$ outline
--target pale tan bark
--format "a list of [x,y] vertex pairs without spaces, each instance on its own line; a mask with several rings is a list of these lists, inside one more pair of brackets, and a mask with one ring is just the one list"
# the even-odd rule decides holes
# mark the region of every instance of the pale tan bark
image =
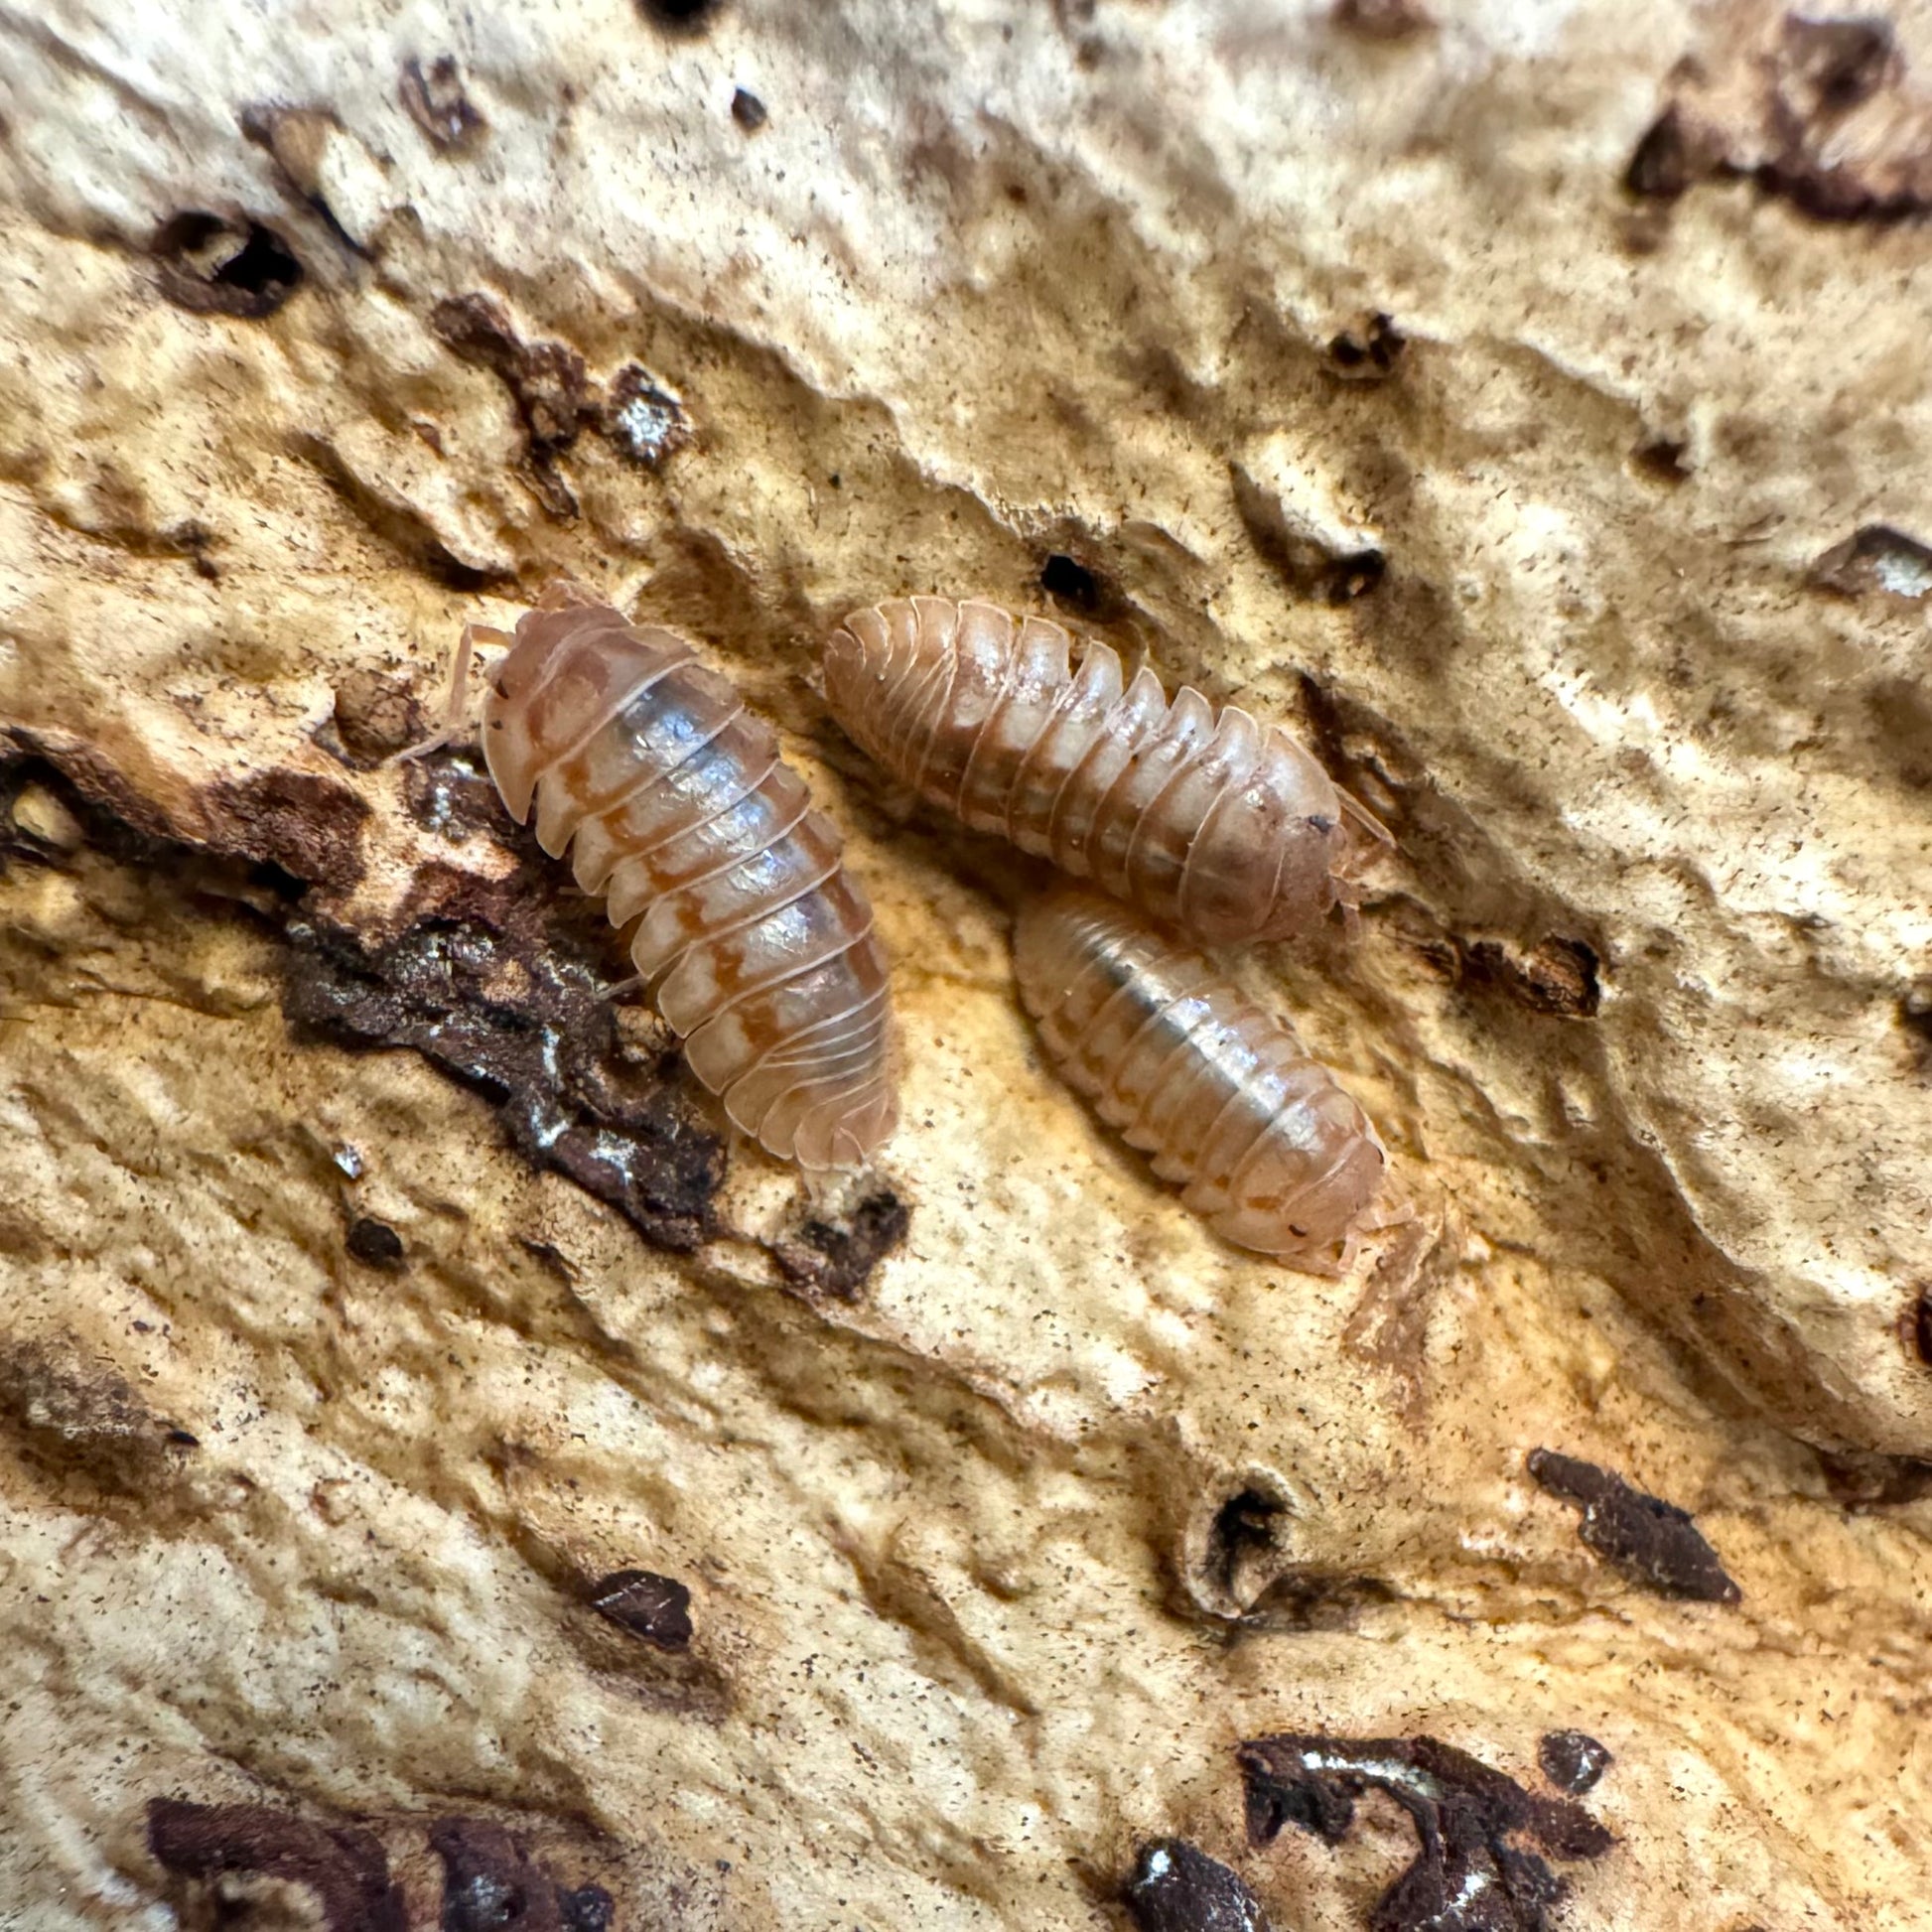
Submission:
[[[610,1887],[621,1926],[1099,1927],[1141,1842],[1178,1834],[1239,1868],[1281,1927],[1352,1927],[1407,1856],[1408,1830],[1245,1846],[1234,1744],[1267,1731],[1442,1737],[1536,1790],[1539,1736],[1581,1728],[1616,1754],[1586,1804],[1620,1844],[1564,1871],[1575,1927],[1926,1926],[1927,1503],[1907,1500],[1932,1442],[1932,748],[1926,593],[1932,582],[1932,246],[1919,214],[1932,41],[1919,9],[1876,38],[1822,40],[1773,8],[1162,5],[728,7],[675,29],[625,0],[400,8],[49,4],[0,9],[0,714],[12,775],[0,925],[0,1889],[34,1928],[143,1927],[201,1895],[146,1850],[149,1799],[285,1804],[313,1822],[364,1819],[427,1913],[438,1816],[507,1821],[562,1882]],[[1281,1003],[1372,1114],[1421,1217],[1327,1283],[1219,1247],[1046,1071],[1012,990],[1009,908],[1039,875],[897,799],[830,724],[814,689],[817,642],[853,605],[928,590],[1042,611],[1304,732],[1400,840],[1365,895],[1362,931],[1231,962],[1249,991]],[[825,1201],[713,1127],[640,1010],[603,1038],[595,932],[453,761],[377,762],[432,725],[460,625],[510,622],[555,572],[692,635],[782,731],[880,907],[907,1040],[904,1125],[872,1177]],[[490,1102],[409,1047],[356,1054],[286,1017],[346,1009],[382,1036],[465,1057],[457,1010],[596,1043],[622,1123],[602,1191],[581,1110],[572,1172],[532,1169]],[[1742,1602],[1676,1602],[1620,1576],[1525,1469],[1538,1446],[1596,1462],[1697,1513]],[[692,1646],[662,1649],[589,1605],[593,1580],[635,1568],[689,1587]],[[539,1081],[519,1115],[526,1150],[552,1128]]]

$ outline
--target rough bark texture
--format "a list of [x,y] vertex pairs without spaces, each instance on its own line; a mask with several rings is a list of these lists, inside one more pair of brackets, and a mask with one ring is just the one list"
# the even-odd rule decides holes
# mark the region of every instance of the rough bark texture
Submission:
[[[1925,1686],[1932,1677],[1932,1198],[1931,234],[1932,34],[1923,11],[1382,0],[1306,8],[1149,0],[251,5],[0,5],[0,1895],[36,1932],[220,1923],[672,1928],[1104,1927],[1151,1921],[1140,1849],[1184,1842],[1220,1911],[1332,1932],[1484,1895],[1482,1926],[1932,1927]],[[897,799],[830,726],[814,688],[817,642],[853,604],[928,589],[1044,609],[1208,691],[1292,721],[1398,834],[1361,930],[1235,961],[1361,1097],[1418,1212],[1324,1282],[1219,1248],[1045,1071],[1011,985],[1010,908],[1040,875]],[[724,1137],[646,1011],[597,1000],[621,954],[460,756],[382,766],[432,717],[460,623],[509,621],[557,571],[695,636],[784,734],[882,909],[907,1040],[905,1125],[875,1171],[827,1199]],[[1538,1448],[1701,1548],[1740,1600],[1686,1601],[1530,1476]],[[1249,1842],[1238,1745],[1299,1747],[1280,1818]],[[1537,1763],[1548,1734],[1584,1733],[1609,1768],[1562,1808]]]

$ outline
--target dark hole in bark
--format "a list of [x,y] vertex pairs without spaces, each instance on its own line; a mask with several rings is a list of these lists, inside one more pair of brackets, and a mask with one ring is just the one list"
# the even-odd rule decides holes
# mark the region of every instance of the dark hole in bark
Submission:
[[1801,105],[1814,113],[1841,114],[1868,99],[1884,81],[1892,56],[1893,35],[1890,23],[1878,18],[1810,19],[1794,14],[1787,17],[1784,28],[1786,72]]
[[392,1226],[371,1217],[358,1217],[348,1227],[345,1238],[345,1249],[351,1257],[366,1266],[380,1268],[394,1268],[403,1261],[405,1252],[401,1238]]
[[1687,447],[1684,443],[1660,438],[1640,446],[1632,453],[1632,463],[1639,474],[1653,482],[1674,485],[1688,481],[1692,473],[1684,461]]
[[[1906,1456],[1851,1451],[1837,1452],[1820,1449],[1818,1453],[1821,1474],[1834,1501],[1850,1511],[1861,1512],[1914,1503],[1932,1491],[1932,1461]],[[1906,1346],[1911,1348],[1911,1311],[1906,1316]]]
[[742,87],[735,90],[731,105],[732,118],[747,133],[755,132],[764,125],[768,117],[766,107],[757,95]]
[[483,129],[486,124],[466,93],[456,59],[447,54],[434,59],[427,67],[415,57],[404,63],[399,83],[399,99],[413,121],[437,148],[448,151],[464,147]]
[[1854,535],[1823,553],[1810,568],[1810,581],[1821,588],[1851,597],[1881,593],[1917,601],[1932,591],[1932,549],[1906,533],[1880,523],[1858,528]]
[[1932,976],[1913,981],[1899,997],[1898,1014],[1900,1025],[1920,1042],[1922,1050],[1932,1048]]
[[1329,570],[1327,590],[1329,603],[1338,605],[1351,602],[1376,590],[1386,574],[1386,559],[1381,551],[1370,549],[1338,558]]
[[196,311],[221,313],[244,319],[266,318],[288,300],[304,278],[302,264],[282,235],[253,217],[233,220],[209,211],[191,209],[171,215],[156,232],[150,251],[160,264],[163,293],[178,306]]
[[1331,339],[1327,351],[1331,360],[1343,371],[1364,375],[1385,374],[1392,370],[1406,344],[1406,339],[1387,314],[1376,311],[1359,331],[1343,331]]
[[1103,587],[1098,576],[1067,554],[1056,553],[1048,557],[1039,574],[1040,587],[1053,599],[1086,615],[1092,615],[1098,611],[1104,599]]
[[639,0],[639,7],[644,16],[660,25],[686,32],[702,31],[712,16],[721,11],[721,0]]
[[1332,17],[1336,26],[1369,41],[1394,42],[1410,38],[1434,27],[1435,21],[1420,0],[1337,0]]
[[346,672],[336,690],[331,723],[316,735],[327,751],[339,752],[345,761],[369,767],[427,736],[428,720],[405,681],[365,666]]
[[1641,199],[1674,200],[1687,191],[1700,171],[1677,108],[1666,109],[1642,136],[1625,171],[1623,185],[1628,193]]
[[1206,1566],[1214,1583],[1225,1591],[1233,1591],[1244,1558],[1273,1551],[1277,1544],[1277,1524],[1287,1511],[1280,1500],[1252,1487],[1246,1487],[1227,1498],[1216,1512],[1209,1538]]
[[1553,934],[1527,950],[1491,938],[1460,941],[1460,969],[1466,984],[1499,991],[1531,1011],[1577,1019],[1594,1018],[1601,1003],[1600,962],[1594,949],[1585,940]]

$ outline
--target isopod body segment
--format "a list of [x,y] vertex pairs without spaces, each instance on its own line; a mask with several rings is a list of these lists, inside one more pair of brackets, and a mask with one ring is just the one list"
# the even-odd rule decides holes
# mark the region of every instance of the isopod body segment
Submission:
[[1090,891],[1066,887],[1027,904],[1015,932],[1016,973],[1022,998],[1056,1068],[1132,1146],[1152,1155],[1155,1174],[1183,1188],[1182,1201],[1227,1241],[1316,1272],[1333,1272],[1338,1243],[1344,1266],[1354,1233],[1381,1180],[1387,1157],[1363,1110],[1307,1051],[1290,1023],[1256,1006],[1199,954]]
[[896,1059],[884,952],[865,894],[842,867],[840,836],[780,755],[773,732],[749,714],[732,684],[698,662],[690,642],[666,628],[634,626],[609,606],[546,599],[554,606],[526,613],[484,695],[483,737],[487,767],[510,813],[521,823],[534,813],[537,840],[553,858],[570,852],[577,882],[587,893],[604,896],[614,925],[638,921],[629,952],[699,1080],[720,1096],[732,1121],[773,1154],[814,1170],[860,1164],[888,1138],[897,1122]]
[[1129,681],[1115,650],[1090,640],[1075,668],[1066,629],[1036,616],[1020,622],[992,604],[916,596],[854,612],[826,643],[824,668],[827,703],[849,736],[892,774],[974,829],[995,832],[1206,945],[1277,939],[1311,925],[1337,903],[1353,904],[1352,872],[1371,843],[1389,836],[1289,734],[1184,686],[1171,703],[1158,677],[1144,666]]

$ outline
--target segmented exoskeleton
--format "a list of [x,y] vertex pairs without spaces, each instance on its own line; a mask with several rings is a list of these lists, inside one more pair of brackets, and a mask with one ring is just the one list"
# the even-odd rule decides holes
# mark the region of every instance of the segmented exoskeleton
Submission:
[[1389,835],[1289,734],[1184,686],[1170,704],[1160,680],[1147,667],[1125,682],[1119,656],[1105,644],[1089,640],[1077,668],[1070,667],[1068,631],[1035,616],[1021,622],[991,604],[920,597],[854,612],[831,637],[823,654],[827,702],[847,733],[894,775],[976,830],[994,831],[1201,942],[1219,944],[1281,938],[1315,922],[1337,903],[1353,908],[1353,875],[1368,848]]
[[570,847],[576,880],[587,893],[605,895],[614,925],[638,921],[629,952],[699,1080],[721,1096],[730,1119],[773,1154],[814,1170],[859,1164],[887,1139],[897,1122],[896,1057],[887,987],[887,961],[866,896],[842,867],[840,835],[781,757],[772,731],[748,713],[731,683],[698,663],[692,645],[672,630],[639,626],[565,588],[519,620],[513,639],[473,627],[467,633],[512,646],[488,678],[482,735],[489,773],[519,823],[534,809],[537,841],[554,858]]
[[1290,1024],[1253,1004],[1200,955],[1094,893],[1064,887],[1023,908],[1015,932],[1016,971],[1022,997],[1059,1073],[1133,1146],[1152,1155],[1155,1174],[1183,1187],[1182,1200],[1227,1241],[1326,1274],[1348,1266],[1359,1223],[1380,1181],[1387,1157],[1367,1117],[1327,1069],[1311,1057]]

